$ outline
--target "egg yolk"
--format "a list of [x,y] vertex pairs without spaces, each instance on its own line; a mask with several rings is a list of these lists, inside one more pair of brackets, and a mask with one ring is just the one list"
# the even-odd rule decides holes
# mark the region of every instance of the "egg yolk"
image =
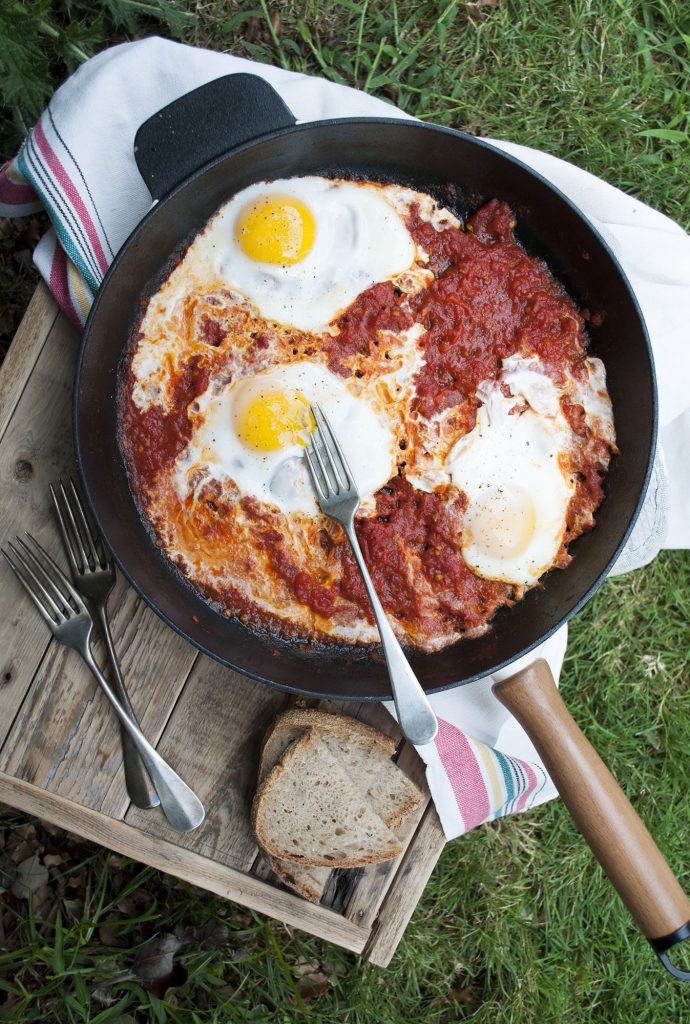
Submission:
[[308,402],[298,391],[272,391],[262,393],[252,398],[239,409],[236,418],[237,435],[246,446],[256,451],[275,451],[296,444],[306,446],[308,435],[313,429],[313,420]]
[[472,502],[466,512],[463,524],[463,547],[472,547],[478,553],[500,561],[517,558],[523,555],[531,541],[536,529],[536,510],[531,496],[519,488],[512,488],[509,493],[503,490],[491,489],[481,500]]
[[235,234],[237,243],[245,254],[254,261],[278,265],[292,265],[302,260],[312,247],[316,230],[314,217],[309,209],[301,200],[285,195],[267,195],[250,203],[240,214],[236,223]]

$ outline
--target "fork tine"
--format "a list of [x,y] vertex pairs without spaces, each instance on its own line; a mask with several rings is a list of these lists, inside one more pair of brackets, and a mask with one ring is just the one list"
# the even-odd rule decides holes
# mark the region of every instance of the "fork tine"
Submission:
[[94,560],[94,568],[101,566],[101,562],[93,535],[87,520],[81,499],[72,478],[70,478],[70,487],[73,499],[77,509],[80,521],[89,543],[90,551]]
[[[340,487],[339,480],[334,468],[330,454],[322,436],[318,424],[311,443],[312,450],[317,460],[325,482],[327,492],[333,491],[337,494],[340,494]],[[320,449],[319,440],[330,469],[330,476],[327,470]]]
[[[22,556],[14,549],[16,556],[20,558],[21,564],[25,565],[30,572],[32,564],[36,569],[40,578],[44,583],[44,592],[49,599],[51,594],[59,615],[63,618],[66,611],[68,615],[72,614],[72,608],[67,598],[61,593],[59,588],[42,562],[24,542],[21,538],[17,536],[16,541],[24,552]],[[36,572],[31,572],[37,583],[41,583],[36,577]],[[27,566],[27,557],[31,560]]]
[[[12,544],[8,541],[8,546],[14,556],[16,563],[6,550],[2,549],[2,553],[16,577],[22,585],[47,623],[51,626],[55,626],[64,621],[64,617],[59,609],[31,568],[31,567]],[[48,609],[39,598],[36,588],[37,586],[55,611],[57,619],[51,615]]]
[[[315,402],[311,409],[324,445],[338,474],[339,479],[345,490],[349,490],[354,484],[348,465],[339,443],[333,432],[330,424],[319,404]],[[338,463],[333,457],[333,451],[338,456]],[[326,432],[332,445],[327,443]]]
[[69,524],[71,528],[70,535],[71,546],[75,555],[75,560],[81,559],[81,565],[78,572],[88,572],[90,567],[88,556],[85,546],[76,521],[72,507],[63,483],[60,481],[59,485],[63,505],[66,510]]
[[[56,492],[52,481],[49,486],[55,511],[57,515],[65,549],[73,572],[76,575],[81,572],[81,565],[77,565],[72,538],[68,530],[67,524]],[[64,489],[60,480],[60,487],[64,496]]]
[[76,606],[79,611],[85,611],[86,607],[80,595],[73,586],[64,573],[52,558],[32,535],[26,530],[25,535],[29,538],[40,553],[46,563],[50,566],[58,580],[72,598]]
[[320,501],[327,501],[327,495],[323,488],[318,476],[316,469],[316,467],[310,454],[310,446],[305,449],[305,455],[312,480],[318,497]]

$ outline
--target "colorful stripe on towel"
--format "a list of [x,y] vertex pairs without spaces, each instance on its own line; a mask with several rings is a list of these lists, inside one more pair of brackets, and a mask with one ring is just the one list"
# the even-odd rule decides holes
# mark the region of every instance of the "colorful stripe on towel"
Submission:
[[435,742],[438,754],[456,800],[463,825],[462,831],[466,832],[489,820],[531,807],[548,781],[542,767],[505,754],[467,735],[446,721],[439,719],[439,729]]
[[48,107],[28,136],[18,156],[0,169],[0,216],[19,217],[44,208],[52,221],[53,229],[41,242],[35,253],[35,260],[57,303],[77,326],[84,324],[92,301],[114,255],[107,238],[84,175],[59,131]]

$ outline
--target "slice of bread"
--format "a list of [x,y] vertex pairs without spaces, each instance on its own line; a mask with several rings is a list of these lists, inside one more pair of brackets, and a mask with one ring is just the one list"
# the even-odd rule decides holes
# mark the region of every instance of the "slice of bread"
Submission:
[[309,729],[292,743],[259,788],[253,805],[252,824],[259,843],[270,856],[300,864],[328,867],[356,867],[392,858],[403,852],[400,842],[371,807],[365,795],[360,792],[336,762],[323,740],[314,729]]
[[395,742],[382,732],[351,717],[341,714],[334,714],[317,709],[292,708],[278,715],[264,738],[259,774],[261,778],[265,762],[268,770],[276,763],[289,744],[307,729],[312,728],[348,739],[356,736],[371,750],[377,750],[388,759],[395,753]]
[[266,854],[267,861],[275,875],[286,885],[314,904],[320,902],[333,869],[329,867],[312,866],[304,864],[296,864],[284,859],[275,858]]
[[316,709],[291,709],[278,716],[264,741],[260,759],[259,784],[263,780],[290,744],[307,729],[312,729],[319,734],[335,760],[356,787],[367,797],[372,809],[391,828],[398,828],[423,799],[422,791],[390,760],[396,749],[395,741],[379,730],[346,715],[329,713]]
[[[297,864],[265,854],[274,874],[285,884],[311,902],[319,903],[333,868]],[[293,712],[289,711],[277,717],[264,738],[260,756],[258,776],[258,789],[270,772],[282,757],[289,746],[306,731],[301,721],[291,722],[290,717]]]

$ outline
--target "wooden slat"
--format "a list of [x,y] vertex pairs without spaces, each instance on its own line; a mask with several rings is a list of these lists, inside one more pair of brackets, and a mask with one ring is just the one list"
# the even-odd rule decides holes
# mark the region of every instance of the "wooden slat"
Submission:
[[38,357],[58,315],[58,309],[45,284],[40,283],[33,296],[0,369],[0,439],[8,424]]
[[54,794],[48,794],[38,788],[0,773],[0,801],[66,829],[94,842],[210,891],[356,953],[361,952],[368,933],[325,908],[312,905],[296,896],[276,889],[262,881],[162,839],[148,835],[122,821],[116,820]]
[[[76,332],[61,315],[50,330],[28,382],[25,386],[0,445],[0,488],[3,498],[0,508],[0,543],[4,543],[26,528],[35,534],[54,555],[59,551],[58,537],[50,517],[48,502],[48,483],[56,477],[74,471],[71,441],[71,392],[73,365],[77,348]],[[49,633],[37,612],[22,593],[19,585],[3,561],[0,592],[0,742],[4,740],[48,645]]]
[[160,810],[143,812],[132,805],[125,820],[153,836],[159,836],[212,858],[217,862],[248,871],[256,858],[257,848],[250,829],[249,812],[255,788],[259,747],[268,722],[283,709],[288,699],[285,694],[249,680],[205,657],[200,656],[157,748],[175,767],[204,803],[206,814],[205,822],[191,834],[179,835],[169,828]]
[[353,923],[369,928],[374,921],[405,856],[408,845],[415,834],[429,804],[429,798],[424,765],[413,746],[403,741],[398,725],[386,709],[379,703],[365,702],[362,706],[358,717],[395,738],[401,744],[397,764],[425,794],[424,799],[408,820],[395,831],[403,845],[403,853],[394,860],[369,866],[362,871],[345,906],[345,914]]
[[[7,652],[0,669],[3,699],[0,705],[0,769],[114,815],[123,815],[127,807],[119,734],[113,714],[106,712],[92,676],[75,655],[56,645],[46,653],[51,635],[10,571],[5,567],[0,597],[0,651]],[[72,384],[77,347],[76,333],[61,315],[50,331],[0,445],[0,477],[6,497],[0,509],[0,538],[4,541],[27,528],[64,564],[64,557],[50,506],[48,483],[56,478],[75,474],[70,424]],[[197,652],[171,630],[120,580],[110,602],[114,642],[122,658],[129,693],[149,739],[157,742]]]
[[[405,831],[405,842],[421,815],[421,824],[400,860],[354,872],[341,872],[331,895],[341,913],[314,905],[256,876],[267,873],[258,863],[248,821],[259,743],[268,721],[287,703],[285,696],[240,677],[200,655],[169,629],[120,580],[110,602],[113,631],[132,699],[146,733],[199,793],[207,808],[207,819],[201,829],[182,837],[168,829],[160,812],[142,812],[127,805],[117,724],[79,657],[50,642],[48,631],[8,570],[4,574],[0,600],[0,799],[140,860],[357,952],[365,947],[375,963],[388,963],[444,843],[433,808],[421,809]],[[74,472],[71,438],[71,392],[77,337],[42,285],[33,299],[0,374],[0,482],[4,499],[0,511],[0,543],[25,528],[36,534],[52,553],[63,558],[49,503],[48,481]],[[356,715],[398,738],[397,724],[376,704],[328,704],[330,710]],[[412,747],[401,745],[400,765],[421,785],[424,769]]]
[[369,938],[362,955],[376,965],[385,967],[389,964],[443,849],[445,842],[443,831],[434,806],[429,804],[418,830],[406,851],[371,930]]
[[[88,670],[77,654],[54,642],[40,667],[0,753],[0,770],[112,816],[123,817],[129,802],[125,788],[118,723]],[[123,651],[122,666],[131,699],[145,734],[155,745],[171,712],[196,654],[184,640],[172,632],[145,606],[121,580],[111,600],[113,632],[117,649]]]

